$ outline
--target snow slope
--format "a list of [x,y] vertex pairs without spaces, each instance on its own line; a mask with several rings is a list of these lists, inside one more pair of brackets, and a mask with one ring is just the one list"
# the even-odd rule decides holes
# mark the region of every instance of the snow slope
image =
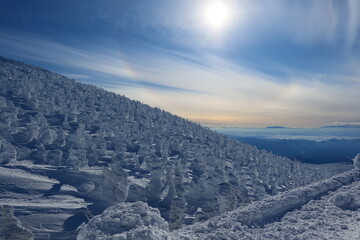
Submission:
[[[183,229],[171,232],[167,230],[167,225],[159,229],[157,224],[163,224],[158,213],[154,210],[139,202],[132,204],[125,203],[111,207],[102,214],[94,218],[81,229],[77,239],[102,239],[111,240],[120,239],[124,240],[147,239],[153,240],[158,239],[188,240],[197,239],[234,239],[254,240],[265,239],[330,240],[355,240],[360,238],[360,170],[353,170],[322,181],[289,191],[257,202],[213,218],[201,223],[196,223]],[[157,213],[158,217],[151,215],[157,220],[152,221],[152,227],[141,222],[146,220],[148,215]],[[146,238],[138,238],[139,229],[148,234]],[[120,217],[132,214],[131,217]],[[168,232],[165,236],[163,231]]]
[[[166,112],[91,85],[81,84],[65,77],[40,68],[0,57],[0,164],[4,181],[0,189],[0,204],[9,204],[15,207],[15,215],[34,232],[36,238],[43,237],[50,232],[74,232],[76,227],[84,221],[87,212],[97,215],[105,209],[118,203],[143,201],[152,207],[157,208],[172,230],[206,220],[232,210],[297,187],[330,177],[351,167],[332,170],[299,163],[258,149],[225,136],[192,122]],[[55,208],[61,210],[54,215]],[[86,208],[89,202],[93,204]]]

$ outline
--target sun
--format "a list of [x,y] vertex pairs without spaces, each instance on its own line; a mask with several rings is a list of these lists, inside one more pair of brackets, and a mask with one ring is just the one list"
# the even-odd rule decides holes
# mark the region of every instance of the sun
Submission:
[[222,1],[216,1],[212,2],[206,7],[205,12],[205,18],[208,25],[210,27],[215,30],[219,30],[226,26],[226,25],[229,20],[230,16],[230,11],[227,5]]

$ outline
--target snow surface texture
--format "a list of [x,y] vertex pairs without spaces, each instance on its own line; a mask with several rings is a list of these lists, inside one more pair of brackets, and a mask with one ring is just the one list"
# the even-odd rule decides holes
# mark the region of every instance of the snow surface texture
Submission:
[[95,240],[99,239],[104,240],[110,240],[114,239],[121,240],[136,240],[140,239],[153,240],[163,240],[168,239],[169,231],[168,223],[160,216],[160,213],[157,209],[149,207],[146,203],[140,202],[134,203],[120,203],[105,210],[102,214],[97,216],[90,220],[86,226],[82,227],[77,237],[77,240]]
[[0,240],[30,240],[34,239],[33,234],[27,229],[21,226],[21,224],[15,216],[14,218],[13,211],[14,211],[12,207],[0,205]]
[[[121,239],[125,240],[134,239],[180,239],[184,240],[201,239],[243,239],[249,240],[266,239],[331,240],[354,240],[360,238],[360,209],[360,173],[357,169],[323,181],[299,188],[256,202],[244,208],[235,210],[213,218],[203,223],[198,223],[180,230],[169,232],[166,227],[159,227],[159,223],[164,223],[157,212],[141,203],[130,204],[126,203],[115,205],[93,219],[81,229],[77,239],[105,239],[110,240]],[[143,211],[150,211],[153,221],[153,225],[145,224],[141,221],[147,222],[149,216]],[[134,235],[140,230],[149,233],[149,238],[139,235]],[[345,206],[350,207],[345,210]],[[138,224],[134,224],[137,220]]]
[[[0,165],[6,167],[21,170],[30,182],[37,183],[27,192],[26,182],[19,176],[14,187],[10,184],[2,184],[0,201],[13,202],[15,209],[14,213],[23,223],[31,225],[36,238],[40,239],[41,233],[59,232],[59,226],[63,225],[63,230],[75,231],[74,227],[78,226],[80,219],[85,220],[84,214],[89,210],[95,215],[100,213],[106,208],[121,202],[133,202],[142,201],[159,209],[161,215],[169,224],[169,229],[178,229],[195,222],[199,222],[276,194],[332,176],[337,173],[348,170],[350,166],[344,165],[340,168],[316,167],[289,160],[258,149],[212,131],[199,125],[158,109],[90,85],[82,84],[42,69],[0,57]],[[46,207],[48,202],[52,207],[54,202],[72,207],[63,208],[52,222],[51,208]],[[79,208],[86,201],[94,204],[86,209]],[[27,207],[23,200],[28,198],[30,203]],[[3,179],[11,179],[4,172]],[[64,190],[64,186],[69,186],[70,190]],[[35,164],[26,166],[30,161]],[[45,218],[47,225],[42,224]]]
[[[21,221],[22,225],[33,232],[37,239],[56,239],[54,233],[59,232],[63,236],[68,234],[63,232],[64,223],[70,221],[76,213],[90,205],[83,199],[76,197],[77,193],[76,189],[65,185],[60,186],[59,181],[27,171],[23,169],[12,168],[12,166],[0,167],[0,205],[10,205],[14,208],[17,218]],[[63,237],[58,239],[64,239]]]

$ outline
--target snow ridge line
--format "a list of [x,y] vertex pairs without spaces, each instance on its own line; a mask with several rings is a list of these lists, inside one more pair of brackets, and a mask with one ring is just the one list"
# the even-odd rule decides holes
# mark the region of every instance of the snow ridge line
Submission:
[[267,223],[274,222],[288,212],[293,210],[299,208],[311,200],[316,200],[332,191],[339,189],[341,187],[349,184],[360,179],[360,169],[353,169],[353,170],[337,175],[328,179],[305,186],[290,190],[286,192],[268,198],[258,202],[255,202],[244,208],[233,211],[228,215],[236,221],[248,226],[255,225],[262,226]]

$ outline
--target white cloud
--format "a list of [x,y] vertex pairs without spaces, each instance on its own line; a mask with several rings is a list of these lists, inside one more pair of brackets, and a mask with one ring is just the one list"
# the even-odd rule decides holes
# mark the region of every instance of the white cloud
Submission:
[[348,6],[349,10],[348,17],[347,39],[347,43],[348,47],[352,47],[355,43],[359,33],[360,25],[360,1],[356,0],[348,0]]
[[[249,24],[252,28],[247,32],[251,35],[253,30],[260,29],[268,34],[286,34],[295,41],[301,44],[321,44],[331,46],[338,44],[342,44],[346,48],[351,49],[354,45],[359,34],[360,20],[360,2],[357,0],[345,0],[341,1],[333,0],[299,1],[277,0],[269,0],[265,3],[261,1],[252,1],[248,0],[244,5],[251,13],[246,16],[251,19]],[[255,33],[255,37],[259,37],[262,33],[259,31]]]

